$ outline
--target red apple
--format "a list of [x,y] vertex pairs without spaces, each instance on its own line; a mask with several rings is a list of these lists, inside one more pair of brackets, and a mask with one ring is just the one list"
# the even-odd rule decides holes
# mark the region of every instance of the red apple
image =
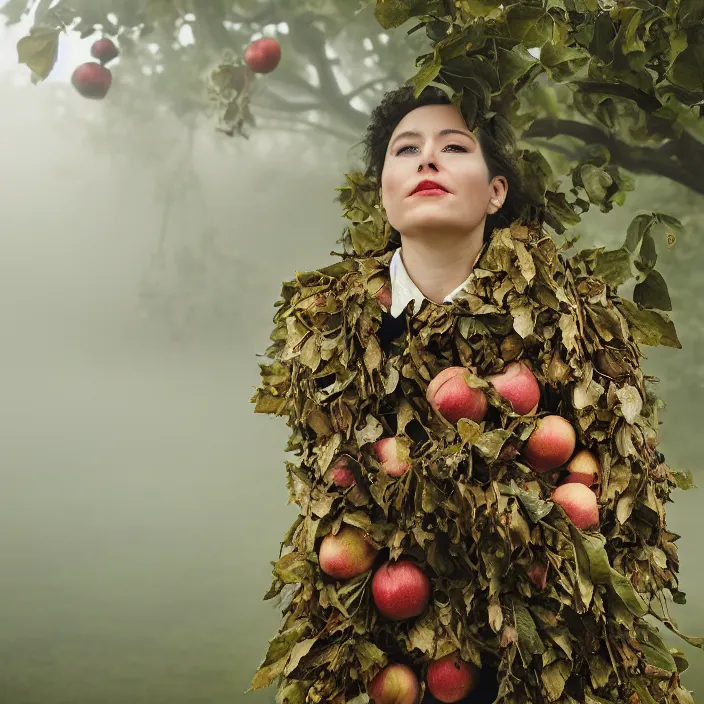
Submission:
[[374,443],[373,448],[374,453],[382,464],[384,471],[389,475],[395,477],[402,476],[410,467],[408,452],[408,448],[403,441],[399,443],[397,437],[392,437],[384,438]]
[[392,296],[390,288],[387,286],[383,286],[375,295],[376,298],[383,308],[384,308],[388,311],[390,309],[392,302]]
[[372,593],[375,604],[380,613],[391,620],[401,620],[417,616],[423,612],[428,604],[431,592],[430,580],[417,564],[409,560],[400,560],[396,562],[386,562],[376,571],[372,580]]
[[268,38],[261,38],[251,43],[246,49],[244,55],[244,60],[247,66],[255,73],[271,73],[278,65],[281,58],[281,48],[279,43],[276,39]]
[[432,662],[428,667],[427,678],[428,689],[433,696],[440,701],[447,704],[457,702],[467,696],[477,686],[479,675],[479,670],[474,664],[466,662],[460,659],[458,653],[453,653]]
[[567,469],[570,473],[561,484],[576,483],[581,483],[590,487],[595,483],[600,474],[600,465],[595,455],[588,450],[582,449],[576,453],[567,465]]
[[411,668],[402,664],[397,663],[389,665],[380,671],[369,684],[368,693],[374,704],[417,704],[420,693],[420,682]]
[[563,508],[568,517],[577,528],[584,530],[596,527],[599,522],[599,512],[596,495],[590,488],[580,483],[562,484],[555,488],[552,494],[552,500]]
[[372,566],[378,551],[366,538],[362,531],[354,527],[344,525],[335,536],[331,533],[325,536],[321,543],[319,553],[319,562],[321,570],[326,574],[337,579],[351,579],[369,570]]
[[109,69],[98,63],[92,62],[88,62],[78,66],[73,72],[71,78],[71,82],[75,89],[84,97],[92,99],[103,99],[106,95],[110,87],[112,80],[112,75]]
[[119,54],[119,50],[110,38],[103,38],[94,42],[91,48],[91,55],[100,61],[103,65],[115,59]]
[[488,381],[492,383],[499,395],[509,401],[514,411],[522,416],[534,413],[538,407],[541,391],[537,381],[532,372],[524,362],[514,362],[507,365],[504,370],[499,374],[488,377]]
[[536,472],[545,472],[556,468],[566,463],[573,454],[576,443],[576,433],[570,422],[561,416],[555,415],[549,415],[538,420],[535,428],[526,442],[523,453],[528,463]]
[[483,420],[488,409],[488,402],[486,397],[480,389],[468,385],[469,371],[463,367],[457,366],[444,369],[432,379],[426,390],[426,399],[434,410],[442,415],[451,423],[455,423],[463,417],[479,423]]
[[347,488],[356,484],[356,480],[353,472],[349,467],[349,463],[346,457],[343,456],[337,460],[334,464],[329,467],[326,473],[326,479],[331,480],[337,487]]
[[534,563],[527,572],[528,577],[535,586],[542,591],[546,588],[547,582],[548,566],[540,563]]

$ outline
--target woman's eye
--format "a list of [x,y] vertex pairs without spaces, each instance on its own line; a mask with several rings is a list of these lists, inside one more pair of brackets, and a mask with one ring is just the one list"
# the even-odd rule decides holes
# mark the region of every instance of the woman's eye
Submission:
[[[457,144],[449,144],[444,147],[442,151],[451,151],[468,152],[467,148],[461,145]],[[406,153],[410,153],[410,150],[414,150],[418,148],[414,145],[406,145],[398,150],[396,154],[399,155]]]
[[464,147],[461,145],[455,144],[451,144],[446,146],[444,149],[447,150],[458,150],[462,152],[467,152],[468,150]]

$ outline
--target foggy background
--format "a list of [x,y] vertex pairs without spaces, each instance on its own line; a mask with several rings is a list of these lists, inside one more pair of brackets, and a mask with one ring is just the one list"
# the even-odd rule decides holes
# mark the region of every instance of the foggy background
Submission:
[[[258,354],[265,351],[281,283],[299,271],[327,264],[343,225],[334,193],[357,153],[339,140],[254,130],[249,141],[222,137],[205,118],[195,129],[190,153],[185,132],[168,120],[130,121],[109,112],[119,100],[119,84],[104,103],[84,101],[66,85],[66,72],[40,86],[29,86],[26,68],[14,64],[17,33],[0,28],[0,685],[0,704],[209,704],[274,701],[274,689],[243,695],[280,622],[277,608],[263,601],[280,541],[295,516],[295,506],[288,506],[283,454],[288,431],[283,420],[255,415],[249,400],[259,379]],[[645,349],[647,370],[664,378],[659,390],[667,402],[661,447],[671,465],[699,471],[700,408],[704,398],[701,379],[681,360],[697,360],[702,328],[691,325],[699,299],[672,286],[674,316],[685,351]],[[704,635],[703,571],[699,521],[701,492],[675,492],[676,504],[669,507],[669,527],[680,534],[681,582],[690,603],[675,610],[685,633]],[[621,213],[590,216],[582,229],[590,246],[618,240],[637,208],[661,208],[678,215],[677,202],[654,181],[639,178],[639,190]],[[692,666],[683,681],[691,688],[704,689],[703,654],[668,636],[668,642],[687,651]],[[660,267],[669,282],[677,280],[677,258],[692,259],[694,243],[682,242],[678,253]],[[218,253],[203,262],[187,251],[212,236]],[[702,200],[682,195],[682,208],[701,213]],[[191,180],[180,178],[187,162]]]

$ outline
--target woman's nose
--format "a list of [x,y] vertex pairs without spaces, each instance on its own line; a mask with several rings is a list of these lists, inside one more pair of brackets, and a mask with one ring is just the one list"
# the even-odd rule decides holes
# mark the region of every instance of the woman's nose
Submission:
[[418,171],[419,173],[425,170],[428,170],[437,172],[438,170],[434,160],[427,158],[423,158],[418,166]]

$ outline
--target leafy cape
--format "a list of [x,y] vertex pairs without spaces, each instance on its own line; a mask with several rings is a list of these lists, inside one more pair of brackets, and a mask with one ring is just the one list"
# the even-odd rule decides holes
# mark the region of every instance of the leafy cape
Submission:
[[[516,225],[495,232],[480,258],[467,288],[452,304],[427,304],[407,321],[407,330],[385,354],[378,339],[384,304],[388,303],[390,250],[378,245],[374,257],[348,251],[339,263],[302,274],[284,284],[260,386],[253,398],[256,412],[285,416],[292,431],[287,448],[298,460],[286,463],[290,498],[301,510],[285,539],[267,598],[282,595],[283,621],[252,683],[254,690],[279,680],[279,702],[366,702],[368,681],[387,663],[405,662],[422,678],[428,661],[457,650],[466,661],[498,667],[501,701],[691,702],[678,677],[688,664],[680,651],[667,648],[646,616],[652,616],[696,646],[703,641],[680,634],[667,610],[667,598],[685,602],[678,585],[677,536],[666,528],[665,505],[675,487],[687,488],[690,476],[669,469],[657,448],[658,409],[664,405],[650,390],[640,366],[640,344],[679,346],[673,325],[665,315],[622,298],[596,275],[590,252],[566,259],[539,225]],[[430,606],[417,618],[391,623],[377,613],[370,592],[371,571],[349,581],[332,580],[319,570],[317,551],[321,538],[345,524],[361,528],[379,550],[379,561],[408,556],[422,565],[433,587]],[[522,461],[521,450],[539,416],[552,413],[568,418],[577,431],[578,445],[596,453],[602,468],[599,486],[600,530],[579,531],[549,497],[561,473],[536,474]],[[428,383],[443,367],[465,365],[489,399],[490,413],[482,424],[463,419],[453,426],[432,410],[424,396]],[[484,378],[517,359],[527,360],[540,384],[543,396],[537,416],[518,416]],[[392,433],[387,419],[395,413],[396,433],[408,451],[412,469],[398,479],[384,474],[370,444]],[[332,484],[330,467],[343,455],[353,468],[357,484],[345,489]],[[547,569],[543,584],[530,580],[529,571],[537,565]]]

